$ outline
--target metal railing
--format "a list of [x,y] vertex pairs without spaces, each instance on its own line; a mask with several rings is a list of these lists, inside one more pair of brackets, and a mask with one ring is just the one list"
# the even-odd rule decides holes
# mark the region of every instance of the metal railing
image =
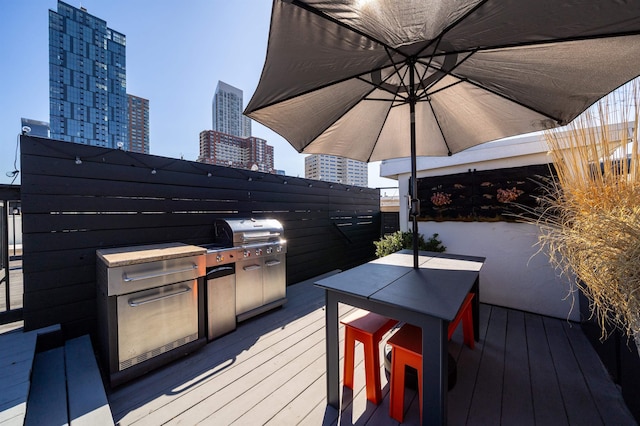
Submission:
[[[0,324],[5,324],[17,321],[22,320],[23,316],[22,303],[12,303],[12,291],[16,291],[19,286],[12,285],[12,270],[18,267],[12,264],[21,265],[21,257],[18,253],[17,248],[17,241],[16,216],[20,214],[20,190],[19,186],[0,185],[0,286],[3,290],[0,299]],[[10,215],[12,218],[11,226],[12,236],[12,250],[9,243]]]

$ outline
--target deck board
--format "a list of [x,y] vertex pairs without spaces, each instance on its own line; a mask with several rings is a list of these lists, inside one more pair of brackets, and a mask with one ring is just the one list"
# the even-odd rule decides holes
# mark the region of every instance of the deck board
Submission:
[[[480,364],[474,393],[468,418],[466,424],[475,425],[488,425],[501,413],[502,385],[503,380],[507,314],[506,310],[492,310],[488,330],[483,341],[482,356]],[[464,365],[458,367],[463,370]]]
[[561,322],[555,319],[543,318],[549,344],[553,349],[551,353],[562,396],[569,424],[588,424],[595,425],[602,424],[602,420],[596,406],[592,403],[593,399],[590,393],[581,391],[583,389],[588,388],[583,376],[583,372],[576,362],[571,345],[566,336]]
[[527,339],[524,316],[523,312],[510,310],[507,314],[508,321],[507,323],[504,366],[504,378],[502,398],[502,412],[501,417],[502,423],[507,425],[516,424],[521,426],[534,425],[533,407],[531,391],[531,382],[529,372],[529,359],[527,349]]
[[531,314],[525,314],[530,365],[529,363],[534,412],[534,417],[536,424],[553,425],[568,425],[567,415],[564,408],[555,368],[553,364],[550,348],[547,339],[542,317]]
[[[311,280],[287,288],[288,303],[284,307],[240,324],[237,330],[212,342],[193,354],[110,391],[108,396],[115,422],[120,425],[198,424],[341,425],[398,425],[389,416],[389,391],[386,376],[382,375],[384,401],[377,407],[366,400],[361,348],[357,347],[354,390],[342,389],[342,413],[326,405],[326,384],[324,292],[313,286]],[[620,393],[610,379],[579,328],[564,321],[508,309],[481,304],[480,339],[473,351],[462,344],[462,332],[457,330],[448,348],[457,361],[457,384],[448,394],[448,416],[450,425],[480,424],[584,424],[583,413],[606,424],[635,425],[623,402]],[[405,424],[419,424],[418,394],[408,389],[405,396]],[[339,335],[342,372],[344,329],[341,325]],[[344,317],[351,309],[348,305],[339,305],[339,314]]]
[[58,325],[25,332],[21,329],[16,329],[1,335],[0,348],[0,375],[3,385],[0,395],[0,424],[23,424],[26,413],[27,400],[30,387],[30,381],[37,340],[39,335],[54,332],[60,329]]

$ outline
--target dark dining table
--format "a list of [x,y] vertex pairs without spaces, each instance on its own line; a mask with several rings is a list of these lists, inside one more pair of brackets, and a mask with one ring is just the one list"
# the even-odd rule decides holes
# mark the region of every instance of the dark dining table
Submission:
[[468,292],[476,292],[473,305],[474,333],[476,341],[479,335],[479,272],[486,258],[482,257],[421,251],[419,255],[419,268],[413,269],[413,251],[403,250],[315,282],[317,286],[325,289],[326,307],[327,403],[340,410],[340,389],[338,315],[338,304],[342,303],[364,309],[420,327],[422,331],[422,396],[422,424],[447,424],[448,355],[448,323],[454,319]]

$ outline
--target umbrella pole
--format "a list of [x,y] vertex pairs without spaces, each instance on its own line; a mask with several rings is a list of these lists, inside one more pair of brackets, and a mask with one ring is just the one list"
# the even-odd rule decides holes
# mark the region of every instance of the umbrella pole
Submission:
[[410,81],[409,88],[410,92],[409,96],[410,114],[410,137],[411,159],[411,201],[410,214],[412,218],[412,232],[413,236],[412,240],[413,250],[413,265],[414,269],[418,269],[418,227],[419,201],[417,195],[417,191],[416,138],[415,110],[416,102],[416,92],[414,84],[414,79],[415,59],[409,59],[409,71]]
[[417,177],[416,154],[415,127],[415,103],[410,103],[411,115],[411,194],[411,203],[410,214],[412,218],[412,232],[413,236],[412,240],[413,246],[413,265],[414,269],[418,269],[418,217],[419,201],[417,197]]

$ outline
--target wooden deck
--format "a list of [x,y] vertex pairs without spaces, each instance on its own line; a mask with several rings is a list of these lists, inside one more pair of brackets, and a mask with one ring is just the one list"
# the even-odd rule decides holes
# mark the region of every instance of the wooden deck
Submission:
[[[382,425],[398,424],[388,416],[388,384],[383,374],[384,400],[378,407],[367,402],[364,390],[364,372],[361,348],[356,350],[355,390],[343,389],[342,408],[340,413],[326,405],[325,366],[324,294],[309,281],[288,287],[289,302],[283,308],[240,324],[237,330],[209,344],[195,353],[140,378],[107,392],[115,423],[120,425],[201,424],[224,425],[333,425],[337,424]],[[462,346],[462,334],[459,328],[450,344],[450,352],[457,360],[457,384],[448,394],[448,416],[450,425],[601,425],[636,425],[614,384],[578,326],[569,322],[487,305],[481,305],[481,339],[474,350]],[[405,424],[419,424],[419,411],[415,392],[408,392],[405,401]],[[351,307],[341,306],[341,315],[347,314]]]

